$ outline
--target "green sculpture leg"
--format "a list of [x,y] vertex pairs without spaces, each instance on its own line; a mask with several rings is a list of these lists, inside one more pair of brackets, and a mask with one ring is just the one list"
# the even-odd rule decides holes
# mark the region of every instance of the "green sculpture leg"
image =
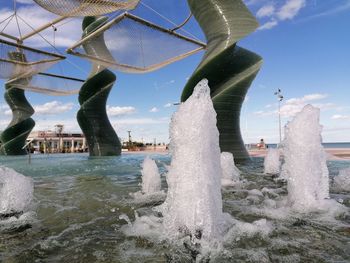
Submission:
[[237,161],[243,161],[249,159],[249,156],[243,142],[240,127],[240,114],[243,101],[250,86],[261,66],[262,62],[262,58],[254,53],[239,47],[236,44],[237,41],[255,30],[258,25],[256,20],[251,14],[241,0],[188,0],[191,11],[204,32],[207,39],[207,49],[203,59],[187,83],[182,94],[181,100],[184,101],[191,95],[195,86],[201,79],[206,78],[208,79],[214,106],[217,113],[217,126],[220,133],[220,145],[221,151],[231,152]]
[[[12,112],[12,120],[5,130],[1,133],[0,138],[1,143],[0,150],[0,155],[23,155],[27,154],[27,150],[23,148],[26,142],[28,136],[32,130],[35,125],[34,120],[30,117],[34,114],[34,110],[28,101],[25,96],[25,91],[21,89],[16,88],[16,84],[20,84],[23,86],[27,85],[31,78],[27,78],[19,79],[13,81],[5,84],[5,93],[4,97],[10,108]],[[21,61],[26,61],[26,58],[24,54],[20,52],[11,52],[7,54],[11,59]]]
[[0,139],[2,143],[0,149],[0,155],[24,155],[28,152],[23,147],[29,134],[35,125],[34,119],[30,118],[34,113],[34,110],[26,99],[24,90],[16,88],[9,84],[6,84],[5,99],[9,105],[12,111],[13,115],[12,121],[5,130],[1,133]]
[[[79,94],[79,102],[81,107],[77,114],[77,120],[86,138],[89,149],[90,156],[102,156],[121,155],[121,144],[117,135],[109,121],[106,111],[106,105],[108,96],[116,80],[115,74],[99,65],[94,64],[93,69],[89,77],[83,85]],[[104,18],[96,19],[91,17],[84,18],[83,24],[84,36],[107,20]],[[87,51],[96,50],[100,50],[101,46],[104,47],[103,35],[99,39],[92,41],[84,47]],[[99,49],[95,49],[96,44],[99,45]],[[108,50],[103,50],[104,52],[108,52]]]

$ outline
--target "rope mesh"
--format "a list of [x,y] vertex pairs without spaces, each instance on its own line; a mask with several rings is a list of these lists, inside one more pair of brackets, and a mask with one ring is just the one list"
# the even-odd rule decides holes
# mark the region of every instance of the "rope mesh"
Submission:
[[65,57],[58,55],[34,49],[20,45],[0,39],[0,78],[13,80],[33,75],[39,72],[47,70],[49,68],[59,61],[64,59]]
[[130,10],[136,7],[140,0],[34,0],[38,5],[51,12],[61,16],[96,16],[105,14],[113,12],[119,10]]
[[67,51],[69,53],[90,60],[95,63],[110,67],[120,71],[134,73],[141,73],[153,71],[193,54],[205,48],[205,44],[178,34],[170,30],[165,29],[151,23],[128,13],[125,13],[103,26],[80,41]]
[[64,96],[69,95],[78,94],[81,87],[84,82],[84,80],[77,79],[59,75],[55,75],[43,73],[38,74],[30,77],[23,78],[20,82],[16,81],[12,83],[10,80],[12,86],[21,89],[49,95],[58,96]]

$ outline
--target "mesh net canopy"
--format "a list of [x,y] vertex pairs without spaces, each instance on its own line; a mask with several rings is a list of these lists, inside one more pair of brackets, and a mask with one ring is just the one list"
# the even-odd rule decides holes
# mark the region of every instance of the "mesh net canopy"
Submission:
[[48,95],[59,96],[78,94],[81,87],[84,82],[84,80],[69,77],[60,75],[56,75],[47,73],[39,73],[33,76],[20,79],[20,81],[8,81],[7,84],[11,84],[13,87],[29,91],[46,94]]
[[120,71],[132,73],[143,73],[153,71],[205,49],[206,45],[203,43],[181,35],[171,30],[166,29],[135,16],[128,13],[125,13],[112,20],[88,35],[67,50],[68,53],[74,55],[87,59],[95,63],[103,65]]
[[8,79],[12,80],[30,76],[42,71],[45,71],[56,63],[66,58],[60,55],[55,54],[17,44],[0,39],[0,78],[4,79]]
[[130,10],[136,7],[140,0],[34,0],[38,5],[51,12],[61,16],[97,16],[113,12],[120,10]]

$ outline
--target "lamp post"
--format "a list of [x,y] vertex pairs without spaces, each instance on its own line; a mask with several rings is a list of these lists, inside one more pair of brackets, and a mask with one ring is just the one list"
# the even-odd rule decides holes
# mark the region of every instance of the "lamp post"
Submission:
[[61,149],[61,140],[62,140],[61,138],[62,132],[64,128],[64,125],[60,124],[56,124],[58,125],[55,125],[55,130],[56,134],[58,134],[59,141],[58,144],[58,151],[60,154],[63,149]]
[[280,144],[282,140],[281,123],[281,114],[280,110],[281,106],[281,103],[283,99],[284,98],[282,94],[281,89],[279,89],[273,94],[277,96],[278,104],[278,108],[279,124],[279,140]]
[[127,131],[128,133],[128,150],[132,150],[132,144],[131,131]]

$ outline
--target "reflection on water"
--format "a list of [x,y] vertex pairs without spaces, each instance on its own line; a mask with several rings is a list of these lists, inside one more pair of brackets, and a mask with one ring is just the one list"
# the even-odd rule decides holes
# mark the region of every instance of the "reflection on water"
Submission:
[[[86,155],[41,155],[33,156],[32,164],[28,166],[27,157],[0,157],[0,164],[13,168],[18,172],[33,178],[35,186],[35,209],[36,215],[31,217],[30,228],[13,231],[1,231],[0,236],[0,262],[182,262],[192,262],[192,255],[180,244],[176,245],[145,238],[125,236],[121,228],[127,224],[125,215],[134,221],[134,210],[138,211],[139,215],[147,214],[153,206],[158,205],[161,200],[152,200],[148,202],[136,202],[129,194],[141,190],[141,165],[145,156],[141,154],[125,154],[119,157],[97,158],[90,158]],[[242,173],[241,178],[246,181],[238,186],[223,188],[224,210],[241,221],[226,240],[220,253],[212,253],[211,262],[350,262],[350,217],[341,214],[337,215],[337,219],[315,214],[303,217],[297,214],[287,217],[282,215],[283,211],[270,209],[276,201],[287,195],[285,184],[263,174],[263,159],[256,158],[249,166],[238,166]],[[337,175],[339,170],[349,167],[349,162],[332,161],[328,163],[331,178]],[[342,201],[345,206],[350,207],[350,193],[333,191],[331,186],[331,198]],[[162,173],[166,172],[165,165],[170,164],[170,157],[166,155],[152,155]],[[246,226],[243,222],[249,223],[266,218],[266,223]],[[166,188],[165,180],[162,176],[162,189]]]

